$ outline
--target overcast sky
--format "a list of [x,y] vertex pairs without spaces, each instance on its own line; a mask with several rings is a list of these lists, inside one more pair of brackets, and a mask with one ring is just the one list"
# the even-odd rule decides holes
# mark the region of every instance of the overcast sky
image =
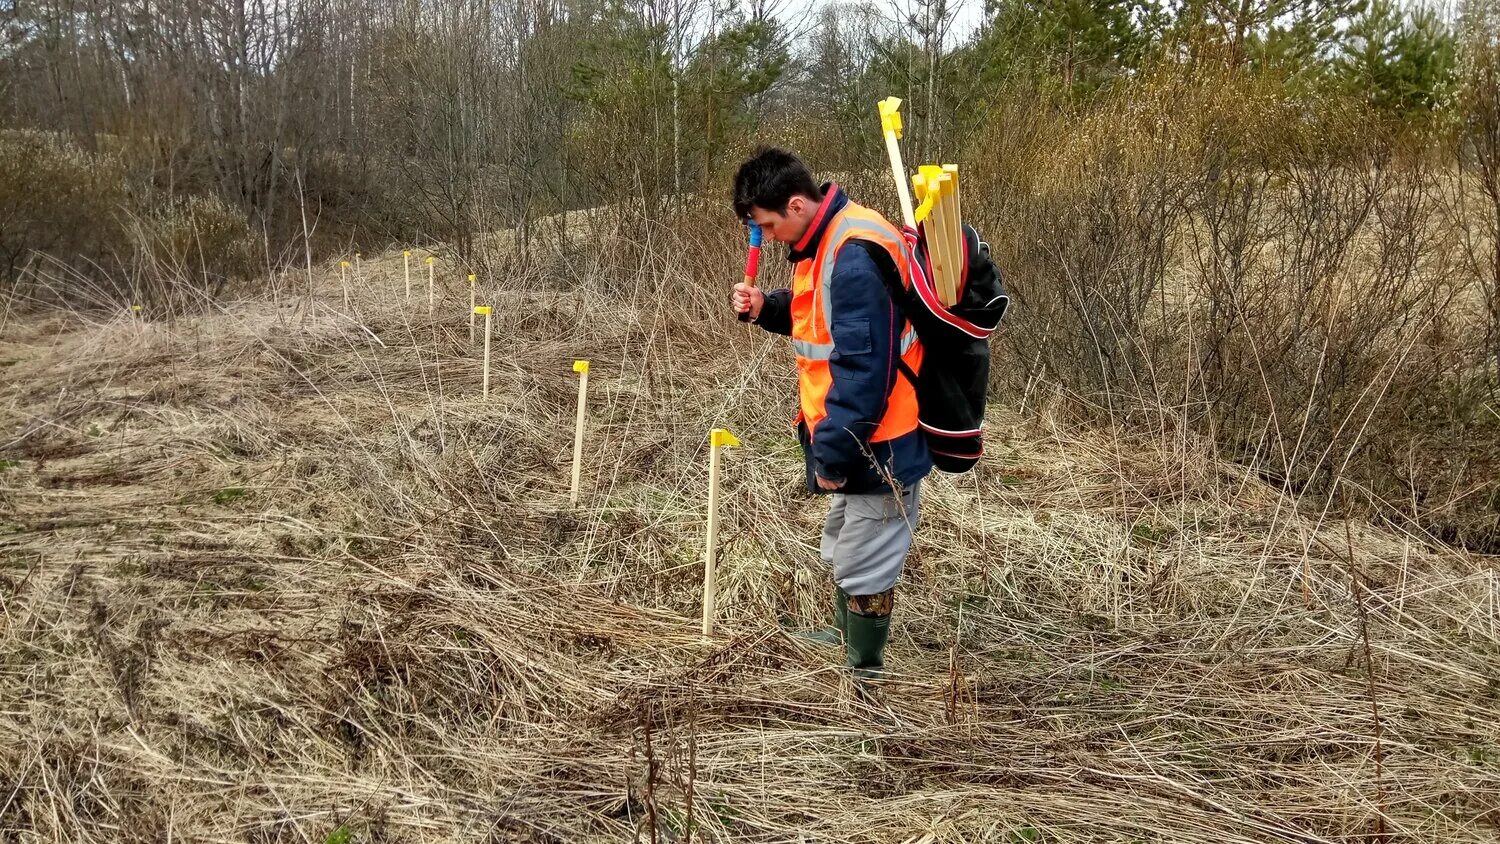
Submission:
[[[809,30],[817,19],[817,12],[827,6],[873,5],[883,16],[893,20],[910,15],[921,15],[920,6],[913,0],[813,0],[809,3],[792,0],[773,0],[770,4],[775,10],[777,17],[787,24],[799,35]],[[946,41],[949,45],[956,45],[966,39],[978,25],[983,14],[984,0],[948,0],[948,13],[953,18]]]

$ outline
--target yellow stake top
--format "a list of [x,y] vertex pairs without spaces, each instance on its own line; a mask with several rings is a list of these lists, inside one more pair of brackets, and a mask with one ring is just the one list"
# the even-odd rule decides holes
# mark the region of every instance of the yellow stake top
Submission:
[[474,306],[473,313],[477,315],[490,315],[492,312],[492,306]]
[[573,371],[579,373],[587,373],[589,370],[589,362],[586,360],[575,360],[573,364]]
[[140,312],[142,310],[142,306],[138,304],[133,304],[131,307],[132,311],[136,312]]
[[936,201],[936,193],[929,195],[927,181],[920,173],[912,175],[913,194],[920,204],[914,211],[914,218],[916,222],[922,222],[929,214]]
[[411,253],[410,250],[403,250],[403,257],[410,257]]
[[343,268],[346,268],[350,266],[350,262],[346,260],[341,260],[339,265]]
[[921,203],[914,213],[915,220],[920,222],[930,215],[933,207],[943,196],[953,193],[949,183],[944,180],[944,168],[937,165],[922,165],[912,179],[914,194]]
[[435,259],[433,256],[430,256],[426,258],[426,263],[430,264],[434,263]]
[[467,277],[468,282],[472,284],[476,282],[476,278],[475,274],[469,274]]
[[710,437],[711,447],[729,446],[734,447],[740,446],[740,442],[738,438],[727,429],[719,428],[711,429]]
[[888,97],[878,103],[882,126],[882,131],[886,133],[893,133],[898,140],[902,138],[902,122],[899,110],[902,101],[896,97]]

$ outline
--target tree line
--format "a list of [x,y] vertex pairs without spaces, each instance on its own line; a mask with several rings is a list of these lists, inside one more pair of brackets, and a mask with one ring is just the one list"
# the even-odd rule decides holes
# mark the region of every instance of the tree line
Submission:
[[[566,256],[613,251],[611,260],[642,263],[641,243],[666,237],[674,251],[673,272],[696,283],[704,312],[717,305],[742,234],[727,212],[732,169],[756,141],[789,145],[880,210],[895,210],[874,103],[902,97],[908,162],[956,162],[964,175],[966,215],[988,236],[1013,283],[1017,309],[994,374],[1003,396],[1138,430],[1187,431],[1290,491],[1334,496],[1479,547],[1500,548],[1500,2],[1464,0],[1456,6],[1405,5],[1386,0],[987,0],[981,9],[941,0],[856,0],[809,6],[775,0],[0,0],[0,279],[9,284],[122,297],[129,291],[216,287],[330,255],[397,244],[444,243],[472,268],[527,273],[543,261],[553,283],[583,283]],[[617,223],[604,229],[581,222],[603,207]],[[502,249],[491,233],[515,230]]]

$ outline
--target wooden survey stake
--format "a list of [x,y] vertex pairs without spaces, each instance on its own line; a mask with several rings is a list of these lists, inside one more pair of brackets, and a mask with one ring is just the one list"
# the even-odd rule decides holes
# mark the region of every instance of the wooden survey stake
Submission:
[[896,184],[904,222],[906,226],[915,228],[917,221],[914,214],[912,200],[898,142],[902,136],[902,123],[899,109],[902,101],[895,97],[889,97],[877,103],[887,152],[894,179]]
[[932,286],[943,305],[951,306],[956,302],[963,284],[962,274],[966,247],[962,234],[957,169],[954,165],[923,165],[912,179],[912,184],[921,203],[915,212],[925,244],[932,277]]
[[710,431],[709,485],[707,504],[708,516],[706,542],[702,620],[702,634],[706,637],[712,635],[715,607],[716,583],[716,549],[717,543],[720,458],[720,448],[740,446],[739,440],[727,429],[716,428]]
[[[469,341],[471,345],[474,341],[475,323],[475,314],[479,312],[475,309],[476,295],[475,288],[476,276],[470,273],[467,277],[470,292],[469,299],[470,310],[469,329]],[[486,341],[488,344],[488,327],[486,330]],[[485,322],[488,324],[488,315]]]
[[341,286],[343,294],[343,300],[346,310],[349,305],[349,294],[347,273],[350,263],[346,260],[340,260],[340,267]]
[[957,165],[945,164],[943,168],[944,176],[944,192],[950,206],[950,233],[954,262],[954,271],[952,291],[952,301],[945,300],[943,304],[950,305],[956,303],[964,288],[967,251],[966,240],[963,233],[961,195]]
[[[877,104],[890,165],[897,189],[905,225],[914,229],[920,222],[932,277],[930,281],[942,304],[949,307],[955,304],[964,284],[962,276],[966,247],[962,231],[962,215],[956,165],[924,165],[910,179],[910,190],[898,142],[902,135],[899,98],[888,97]],[[913,209],[913,192],[919,205]]]
[[951,233],[953,228],[953,222],[950,218],[951,212],[951,178],[939,170],[936,176],[937,203],[929,220],[936,223],[933,232],[936,245],[942,255],[944,268],[937,290],[940,301],[947,306],[954,302],[955,279],[960,270],[953,246]]
[[434,278],[435,270],[434,266],[435,258],[429,255],[426,260],[428,268],[429,315],[431,317],[434,311]]
[[410,250],[403,250],[404,275],[405,283],[405,295],[409,301],[411,294],[410,269],[410,258],[411,254]]
[[471,310],[471,343],[473,318],[476,314],[484,316],[483,372],[482,379],[482,398],[488,399],[490,376],[490,357],[491,318],[492,308],[488,306],[473,306]]
[[570,497],[570,503],[576,506],[579,500],[581,472],[582,448],[583,443],[589,361],[576,359],[572,369],[580,375],[577,411]]

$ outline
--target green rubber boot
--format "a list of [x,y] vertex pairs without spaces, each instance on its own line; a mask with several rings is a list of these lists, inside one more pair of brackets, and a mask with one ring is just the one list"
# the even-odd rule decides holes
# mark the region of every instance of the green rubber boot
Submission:
[[856,678],[864,680],[878,680],[884,676],[884,651],[889,638],[890,615],[870,615],[849,611],[846,618],[847,661]]
[[833,626],[810,632],[798,632],[794,634],[802,639],[829,646],[838,646],[843,644],[845,640],[846,618],[848,614],[847,607],[848,598],[845,592],[836,586],[833,601]]

